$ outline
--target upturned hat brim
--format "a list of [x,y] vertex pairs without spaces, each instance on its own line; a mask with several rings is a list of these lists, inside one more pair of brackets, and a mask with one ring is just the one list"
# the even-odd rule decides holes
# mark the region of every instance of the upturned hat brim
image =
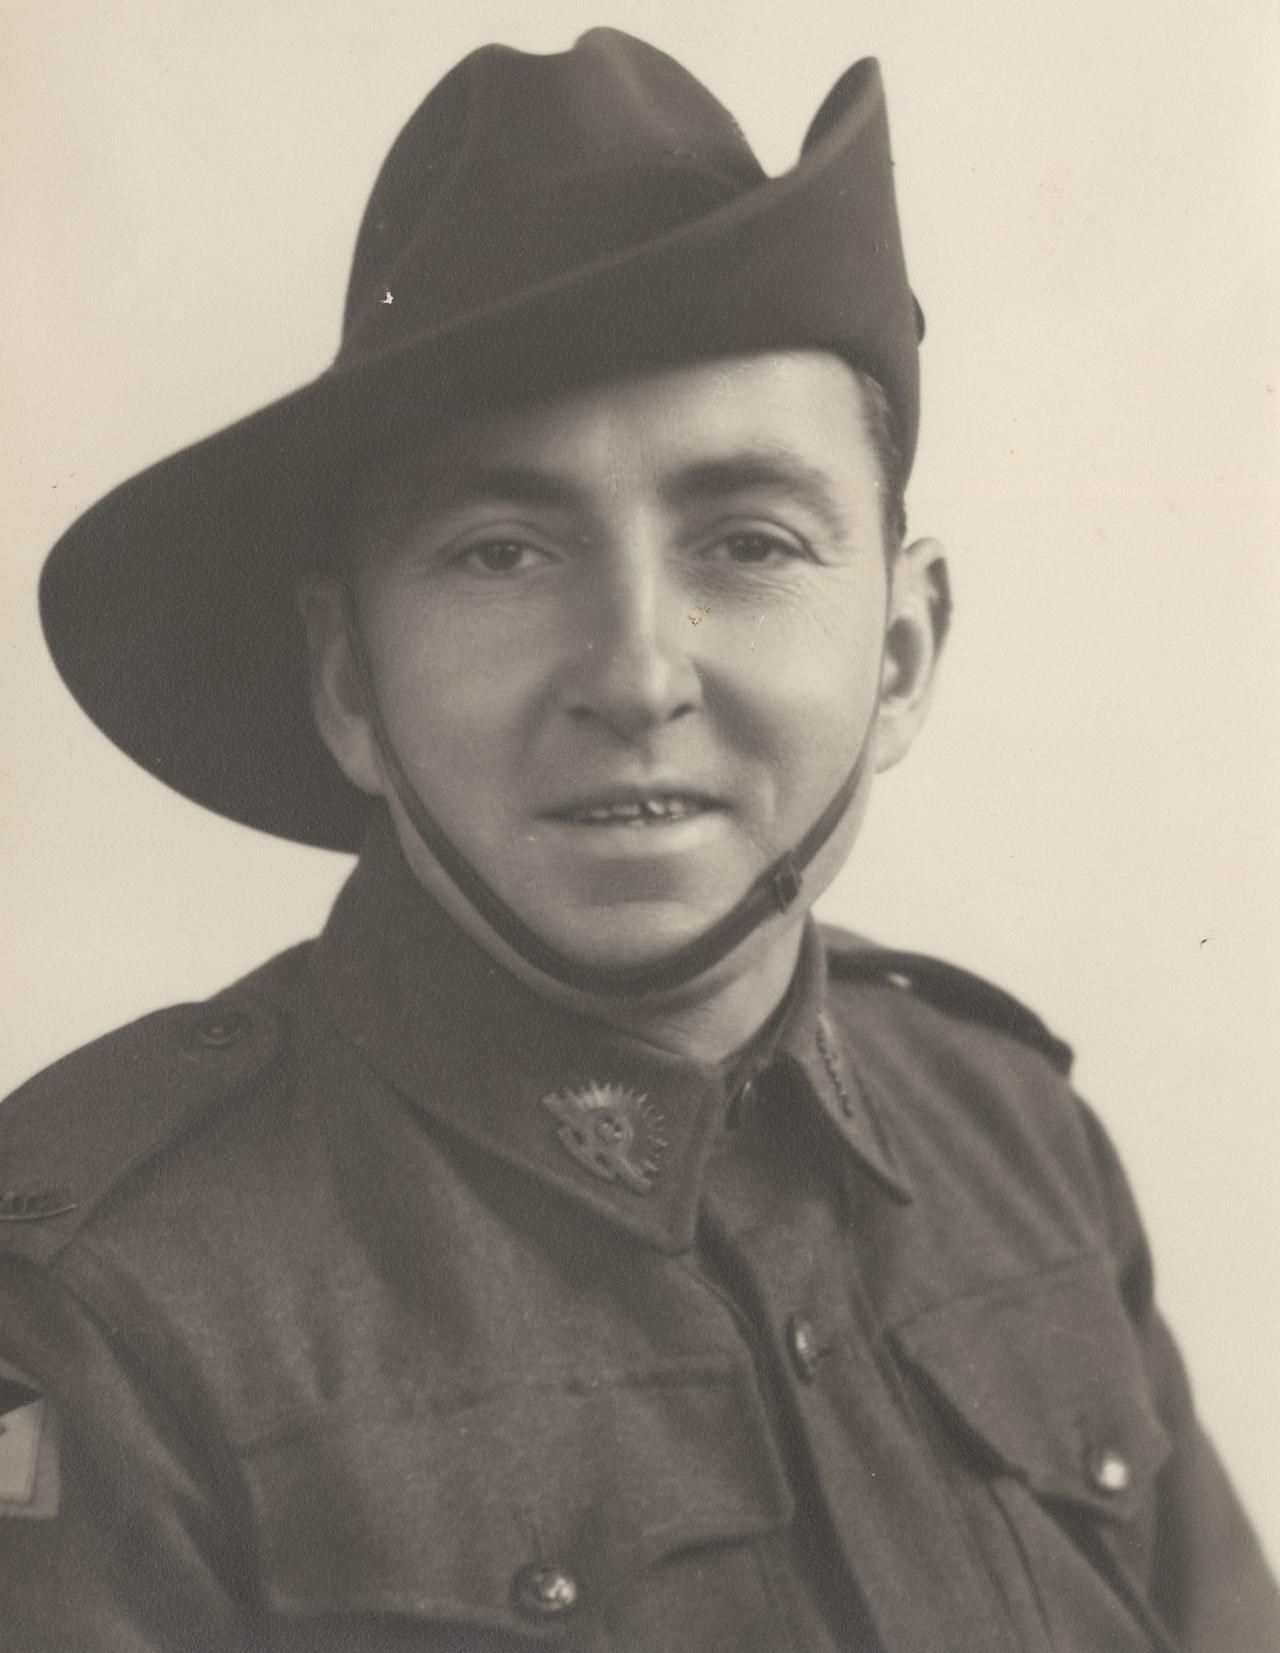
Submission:
[[41,617],[54,661],[79,704],[116,745],[179,793],[244,824],[296,841],[344,851],[359,845],[370,800],[345,780],[318,737],[310,713],[305,647],[294,596],[298,575],[325,562],[343,483],[412,425],[423,430],[602,379],[676,363],[776,349],[819,348],[839,354],[884,385],[909,464],[917,426],[917,312],[905,278],[893,196],[883,95],[877,64],[866,59],[847,72],[825,102],[798,165],[671,229],[381,343],[370,331],[313,382],[127,480],[75,522],[51,551],[40,585]]

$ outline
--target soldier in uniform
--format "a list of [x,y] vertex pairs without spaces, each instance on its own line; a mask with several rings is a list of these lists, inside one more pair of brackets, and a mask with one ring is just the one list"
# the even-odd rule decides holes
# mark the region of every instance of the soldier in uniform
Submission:
[[110,738],[170,785],[242,823],[360,857],[323,933],[204,1003],[167,1008],[64,1059],[0,1110],[0,1644],[7,1649],[582,1649],[944,1653],[1253,1652],[1280,1646],[1280,1604],[1253,1535],[1195,1417],[1179,1356],[1152,1302],[1150,1259],[1123,1175],[1098,1121],[1069,1089],[1070,1051],[1004,992],[950,967],[816,927],[808,910],[852,849],[874,775],[904,755],[925,713],[950,606],[940,547],[905,537],[901,497],[917,435],[919,314],[902,262],[880,73],[864,60],[837,81],[786,176],[766,178],[727,112],[670,58],[604,29],[556,57],[478,50],[431,91],[387,156],[358,237],[340,355],[316,382],[130,480],[77,522],[51,554],[41,592],[46,635],[70,689]]

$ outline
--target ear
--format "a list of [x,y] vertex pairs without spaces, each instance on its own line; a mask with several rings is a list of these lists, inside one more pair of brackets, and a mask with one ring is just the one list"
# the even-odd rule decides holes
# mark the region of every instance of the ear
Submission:
[[379,796],[384,790],[359,678],[351,653],[346,594],[339,580],[329,576],[305,575],[297,586],[296,601],[306,632],[310,678],[310,695],[313,717],[320,736],[347,778],[360,789]]
[[931,699],[937,666],[949,627],[951,608],[949,573],[942,547],[933,539],[921,539],[900,550],[891,568],[884,655],[876,732],[876,769],[881,772],[895,765],[908,751],[925,719]]

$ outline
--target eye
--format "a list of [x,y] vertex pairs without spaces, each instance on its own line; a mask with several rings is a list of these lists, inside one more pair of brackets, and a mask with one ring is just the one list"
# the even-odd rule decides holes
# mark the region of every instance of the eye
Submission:
[[808,559],[810,554],[807,546],[797,539],[770,529],[753,527],[732,530],[722,534],[707,547],[707,556],[738,566],[758,566],[779,565],[791,561]]
[[547,560],[547,553],[529,542],[518,538],[502,537],[475,543],[458,552],[453,560],[456,566],[483,577],[497,578],[527,572]]

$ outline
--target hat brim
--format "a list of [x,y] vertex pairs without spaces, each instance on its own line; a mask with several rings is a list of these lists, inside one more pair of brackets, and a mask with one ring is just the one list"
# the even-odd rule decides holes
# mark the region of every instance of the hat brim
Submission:
[[[680,362],[778,349],[817,348],[837,353],[882,382],[909,450],[916,430],[916,314],[901,264],[892,189],[876,169],[854,163],[865,141],[886,142],[878,69],[867,59],[837,84],[843,107],[791,171],[672,231],[355,361],[340,362],[309,384],[145,470],[118,487],[73,524],[50,553],[40,584],[41,616],[50,651],[76,701],[115,744],[174,790],[240,823],[303,843],[350,852],[360,843],[371,801],[345,779],[317,735],[311,716],[304,642],[294,596],[298,576],[327,560],[331,514],[346,480],[412,426],[423,429],[603,379]],[[886,240],[883,225],[899,267],[885,279]]]

